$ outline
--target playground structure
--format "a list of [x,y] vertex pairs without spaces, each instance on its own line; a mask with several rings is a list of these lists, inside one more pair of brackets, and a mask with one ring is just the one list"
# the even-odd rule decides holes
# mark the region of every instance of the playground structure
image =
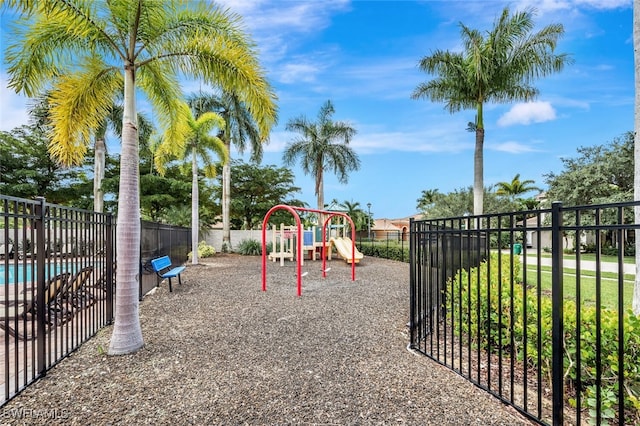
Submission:
[[353,243],[352,239],[345,237],[336,237],[334,238],[330,238],[329,243],[328,259],[331,260],[332,256],[332,246],[336,246],[335,247],[338,253],[347,263],[358,263],[364,257],[362,253],[358,251],[358,250]]
[[[294,247],[297,240],[297,230],[295,226],[288,226],[281,224],[279,228],[275,225],[272,225],[271,234],[272,251],[268,254],[268,258],[274,262],[279,260],[282,267],[285,259],[294,260],[295,256]],[[303,230],[302,237],[302,248],[303,256],[300,260],[304,266],[304,254],[307,252],[311,260],[315,260],[319,255],[318,251],[323,245],[321,236],[318,235],[319,229],[314,226],[309,229]]]
[[[262,290],[266,292],[266,279],[267,257],[275,262],[278,258],[283,266],[285,258],[296,259],[297,267],[297,295],[301,297],[302,283],[302,276],[303,254],[305,249],[311,252],[311,258],[315,260],[316,244],[321,248],[322,270],[322,278],[326,277],[327,244],[335,244],[339,254],[351,265],[353,282],[355,278],[355,265],[363,256],[355,247],[355,227],[353,221],[347,214],[340,212],[312,209],[281,204],[273,207],[266,213],[262,227]],[[282,224],[280,233],[272,227],[272,253],[267,255],[267,241],[268,221],[271,214],[278,210],[288,210],[294,217],[296,225],[287,229]],[[311,233],[307,234],[303,229],[298,211],[304,211],[319,214],[319,218],[325,217],[322,227],[322,236],[318,243],[315,238],[315,230],[311,228]],[[327,228],[332,218],[337,216],[342,217],[350,223],[351,239],[345,237],[333,239],[327,242]],[[279,239],[280,245],[278,249],[276,245]],[[350,252],[347,239],[350,243]],[[305,236],[312,236],[307,238],[305,242]]]

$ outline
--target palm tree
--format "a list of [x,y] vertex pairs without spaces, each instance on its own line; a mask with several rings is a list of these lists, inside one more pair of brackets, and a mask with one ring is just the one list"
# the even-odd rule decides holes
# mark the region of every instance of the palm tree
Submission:
[[[209,152],[214,151],[223,164],[228,164],[228,152],[223,142],[216,136],[209,134],[215,129],[222,129],[226,126],[223,118],[215,112],[206,112],[199,115],[196,120],[193,115],[189,115],[188,120],[189,132],[184,143],[170,145],[169,141],[165,141],[160,144],[155,158],[157,167],[162,174],[164,170],[164,164],[172,157],[190,159],[192,179],[192,188],[191,197],[192,201],[191,212],[192,254],[192,264],[198,264],[199,222],[199,204],[198,159],[202,160],[206,177],[213,179],[216,175],[216,168]],[[169,151],[176,147],[181,147],[180,151]]]
[[286,130],[301,133],[300,137],[287,144],[283,156],[283,162],[288,166],[293,165],[297,159],[300,159],[304,173],[313,175],[315,179],[315,194],[317,198],[317,208],[321,211],[324,207],[324,198],[323,179],[325,170],[332,170],[337,176],[340,183],[346,184],[348,180],[348,172],[358,170],[360,165],[360,161],[356,153],[348,145],[357,131],[347,123],[342,121],[334,122],[330,119],[335,111],[331,101],[327,101],[321,108],[315,123],[302,116],[290,120],[286,126]]
[[[634,0],[633,7],[633,36],[634,52],[637,52],[634,56],[635,70],[635,104],[634,125],[635,129],[634,148],[634,200],[640,201],[640,54],[637,53],[640,51],[640,0]],[[634,286],[634,290],[632,304],[633,311],[636,315],[640,315],[640,273],[637,273]],[[636,237],[636,271],[640,271],[640,238]],[[640,224],[640,207],[635,207],[635,222]]]
[[431,189],[427,190],[423,190],[419,199],[417,199],[417,209],[424,212],[428,210],[434,203],[438,197],[443,194],[440,194],[438,189]]
[[9,87],[32,98],[49,85],[52,123],[50,153],[64,164],[76,164],[82,161],[91,135],[105,116],[118,93],[123,94],[123,116],[116,240],[117,248],[117,284],[115,322],[109,348],[110,355],[132,353],[143,346],[139,315],[138,287],[140,256],[140,219],[138,124],[136,118],[136,94],[144,93],[168,141],[183,141],[188,131],[187,109],[180,107],[183,97],[178,77],[182,75],[203,79],[207,83],[238,94],[254,113],[261,133],[267,135],[275,120],[275,97],[258,62],[253,42],[240,28],[240,17],[218,7],[200,2],[125,0],[90,2],[82,0],[4,0],[6,4],[25,15],[5,53],[10,78]]
[[[223,92],[221,96],[206,95],[200,94],[189,99],[189,103],[195,114],[210,111],[214,111],[221,115],[227,125],[220,132],[218,136],[223,142],[229,154],[233,143],[240,154],[244,153],[248,142],[251,153],[251,161],[258,163],[261,161],[263,152],[262,142],[266,142],[266,135],[260,133],[259,128],[252,113],[235,93]],[[230,234],[231,173],[231,166],[229,162],[223,165],[222,174],[222,203],[223,244],[231,247]]]
[[499,182],[496,184],[498,188],[496,191],[496,195],[508,196],[506,197],[512,198],[518,195],[532,191],[541,191],[541,189],[533,185],[536,182],[533,180],[520,180],[520,174],[516,174],[511,182]]
[[535,99],[540,91],[531,85],[536,78],[560,71],[571,60],[567,55],[554,53],[558,39],[563,35],[564,31],[562,24],[551,24],[533,34],[533,9],[528,9],[511,15],[506,7],[490,32],[485,35],[460,23],[464,52],[455,52],[436,50],[432,55],[423,57],[419,64],[420,69],[437,77],[418,86],[411,95],[415,99],[428,99],[435,102],[444,102],[447,110],[452,113],[465,109],[476,109],[476,121],[467,128],[475,130],[474,175],[474,214],[483,214],[483,148],[485,131],[483,105],[488,102],[507,103],[517,101],[529,101]]
[[[360,203],[352,200],[351,202],[346,200],[339,205],[349,217],[353,220],[356,231],[363,230],[361,229],[366,228],[367,216],[366,212],[364,212],[360,206]],[[345,232],[350,232],[349,225],[350,224],[346,223],[347,227]]]

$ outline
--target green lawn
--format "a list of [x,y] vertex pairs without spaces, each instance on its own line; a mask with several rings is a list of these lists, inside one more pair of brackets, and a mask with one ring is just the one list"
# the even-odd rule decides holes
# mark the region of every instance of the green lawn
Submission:
[[[597,256],[593,253],[584,253],[580,255],[580,260],[595,261]],[[617,256],[613,256],[601,255],[600,258],[602,262],[610,262],[617,263],[618,261]],[[622,261],[626,264],[635,264],[635,256],[625,256]],[[563,254],[563,259],[576,259],[576,254]],[[532,252],[530,248],[527,252],[527,257],[536,257],[537,255],[536,251]],[[551,253],[541,252],[541,257],[551,258]]]
[[[618,274],[603,272],[601,275],[601,288],[600,292],[602,307],[616,310],[618,306]],[[581,276],[580,280],[581,288],[581,299],[584,304],[595,305],[596,301],[596,280],[594,271],[581,271]],[[563,288],[565,298],[571,298],[576,301],[576,269],[564,268],[563,275]],[[634,279],[633,275],[625,274],[624,278],[623,297],[624,310],[631,309],[633,295]],[[544,293],[550,294],[552,289],[551,276],[551,267],[541,266],[541,288]],[[530,286],[535,286],[537,281],[537,270],[534,265],[527,269],[527,281]]]

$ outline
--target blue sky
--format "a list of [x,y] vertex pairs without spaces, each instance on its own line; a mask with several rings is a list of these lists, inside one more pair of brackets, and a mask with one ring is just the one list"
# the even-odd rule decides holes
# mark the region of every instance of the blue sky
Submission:
[[[361,160],[361,170],[351,173],[348,185],[341,185],[331,173],[325,176],[325,199],[358,202],[365,210],[368,202],[375,218],[400,218],[416,213],[416,201],[424,190],[437,188],[442,194],[472,185],[474,134],[466,131],[467,123],[474,120],[473,109],[449,115],[441,104],[409,98],[417,84],[432,78],[417,68],[419,59],[437,49],[460,51],[459,23],[481,30],[489,30],[505,5],[514,10],[532,6],[538,8],[535,20],[539,27],[551,23],[563,23],[565,34],[557,50],[571,54],[575,62],[560,73],[537,81],[540,95],[536,102],[485,106],[485,186],[511,180],[517,173],[544,188],[544,174],[562,171],[561,158],[576,156],[578,147],[605,144],[633,128],[634,86],[631,0],[411,1],[353,1],[225,0],[220,3],[243,16],[244,25],[257,44],[262,64],[278,96],[279,120],[265,148],[263,163],[282,166],[282,150],[296,135],[284,131],[288,120],[303,115],[314,120],[323,102],[331,100],[335,107],[334,119],[349,122],[358,132],[352,143]],[[0,131],[26,124],[25,100],[6,89],[7,78],[4,63],[0,69]],[[299,198],[315,208],[314,180],[295,167],[296,185],[302,188]],[[185,82],[185,92],[191,93],[199,89],[197,83]],[[118,140],[110,140],[110,150],[118,150]],[[7,35],[3,32],[1,41],[4,50]],[[8,16],[0,15],[4,28]]]

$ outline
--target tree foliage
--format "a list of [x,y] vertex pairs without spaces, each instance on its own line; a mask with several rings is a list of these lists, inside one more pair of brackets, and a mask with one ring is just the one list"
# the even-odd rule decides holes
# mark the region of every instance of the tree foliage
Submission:
[[182,143],[188,129],[185,118],[188,108],[182,108],[183,96],[178,77],[200,78],[206,83],[237,94],[253,113],[261,133],[266,136],[275,122],[275,96],[258,62],[254,43],[241,27],[239,15],[203,2],[124,0],[103,1],[65,0],[6,0],[7,4],[22,15],[17,22],[5,55],[8,65],[9,87],[28,96],[36,96],[50,86],[51,120],[51,142],[49,148],[54,157],[65,164],[75,164],[83,159],[91,136],[101,124],[117,95],[123,95],[123,117],[117,226],[116,231],[118,287],[114,328],[108,352],[113,355],[133,353],[143,345],[137,292],[139,276],[140,214],[139,153],[136,92],[146,95],[168,143]]
[[445,109],[452,113],[465,109],[476,109],[476,122],[469,124],[468,129],[475,132],[476,137],[474,159],[474,197],[473,214],[483,214],[483,148],[485,132],[483,107],[485,103],[507,103],[515,101],[529,101],[536,98],[539,91],[532,85],[536,79],[561,70],[571,59],[565,54],[555,54],[555,48],[564,31],[562,24],[551,24],[534,33],[533,8],[511,14],[506,7],[491,30],[484,33],[461,24],[462,52],[437,50],[421,59],[419,65],[421,70],[437,77],[419,85],[412,94],[413,98],[445,103]]
[[496,194],[509,197],[513,197],[533,191],[542,191],[534,185],[535,181],[530,179],[524,180],[520,180],[520,174],[516,174],[511,182],[499,182],[495,185],[497,186]]
[[[293,198],[293,194],[300,191],[299,187],[294,186],[294,175],[290,170],[270,165],[264,167],[254,164],[249,164],[234,159],[231,163],[231,173],[235,176],[231,183],[231,192],[235,194],[231,203],[230,216],[232,229],[252,229],[262,224],[265,214],[274,206],[280,204],[286,204],[298,206],[304,206],[303,202]],[[292,216],[286,211],[277,211],[270,218],[270,222],[292,224]],[[221,192],[221,187],[216,190]]]
[[[214,112],[222,116],[226,125],[220,131],[218,136],[223,142],[230,156],[232,143],[239,153],[243,154],[248,145],[251,151],[251,160],[257,163],[261,162],[263,151],[262,143],[266,141],[266,137],[260,133],[257,123],[245,104],[235,93],[224,92],[220,95],[211,95],[200,93],[189,98],[188,102],[196,116],[205,112]],[[227,161],[222,167],[222,208],[223,242],[230,246],[230,206],[232,195],[230,190],[231,172],[230,165]]]
[[0,193],[7,195],[31,199],[37,196],[43,196],[49,202],[76,207],[83,207],[83,199],[91,199],[91,189],[86,186],[87,169],[80,167],[65,167],[50,157],[48,150],[49,141],[44,130],[40,127],[35,125],[24,125],[9,132],[0,131]]
[[[368,229],[369,218],[368,213],[361,208],[360,203],[352,200],[350,201],[345,200],[339,204],[341,210],[342,210],[353,220],[356,231],[362,231]],[[348,229],[347,227],[347,232],[351,232]]]
[[562,158],[564,170],[557,174],[552,172],[545,175],[545,179],[548,186],[547,197],[550,201],[562,201],[565,206],[574,206],[625,201],[633,201],[634,177],[634,132],[627,132],[615,138],[609,144],[577,148],[578,156],[570,158]]
[[348,173],[359,169],[360,161],[356,153],[349,145],[356,131],[349,123],[341,121],[333,121],[332,117],[335,111],[332,101],[328,100],[321,108],[315,122],[309,120],[303,116],[291,119],[287,124],[286,129],[301,135],[288,143],[283,154],[284,165],[291,166],[299,159],[304,173],[314,176],[315,182],[315,194],[317,198],[317,207],[320,211],[324,205],[324,171],[331,171],[336,174],[340,183],[346,184],[348,180]]
[[[425,204],[426,198],[420,197],[418,207],[423,207],[422,213],[428,218],[440,218],[459,217],[472,214],[474,200],[473,187],[470,187],[457,189],[447,194],[442,194],[436,191],[432,193],[432,197],[428,198],[432,202]],[[510,200],[506,200],[496,194],[491,187],[485,188],[484,195],[486,213],[497,213],[517,211],[520,210],[520,204]],[[425,190],[422,194],[425,195]]]

